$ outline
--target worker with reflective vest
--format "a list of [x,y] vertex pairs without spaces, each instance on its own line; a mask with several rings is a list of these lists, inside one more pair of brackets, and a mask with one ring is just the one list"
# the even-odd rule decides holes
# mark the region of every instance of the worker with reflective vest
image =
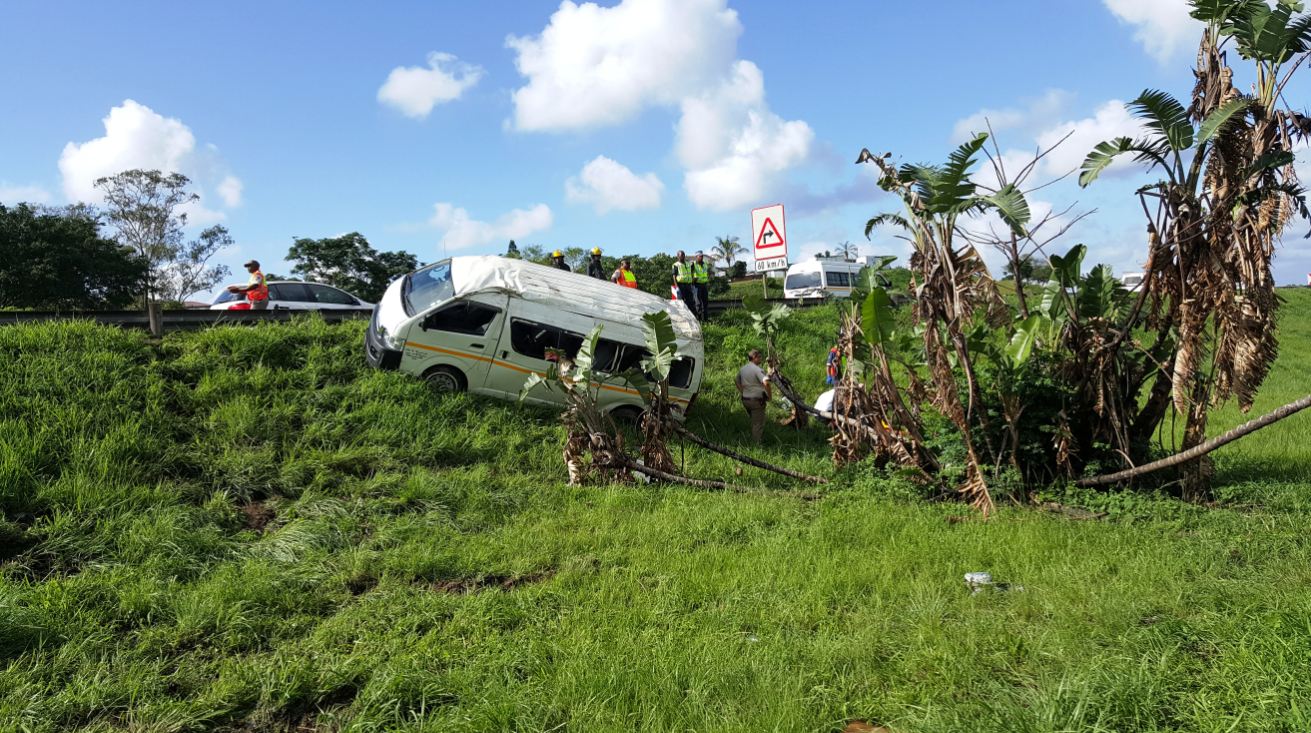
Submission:
[[618,269],[612,273],[611,281],[624,287],[635,289],[637,288],[637,280],[635,274],[631,269],[631,263],[629,259],[622,259]]
[[243,265],[251,275],[250,280],[246,286],[234,285],[227,287],[228,292],[244,294],[252,310],[265,310],[268,306],[269,292],[265,277],[260,268],[259,262],[255,260],[250,260]]
[[677,252],[676,259],[672,267],[674,285],[677,289],[679,299],[694,313],[698,312],[694,291],[695,285],[692,264],[687,262],[685,252],[681,250]]
[[702,321],[706,318],[708,310],[709,292],[708,293],[709,273],[708,266],[705,261],[703,252],[698,251],[695,256],[695,261],[692,265],[694,288],[697,300],[697,312]]

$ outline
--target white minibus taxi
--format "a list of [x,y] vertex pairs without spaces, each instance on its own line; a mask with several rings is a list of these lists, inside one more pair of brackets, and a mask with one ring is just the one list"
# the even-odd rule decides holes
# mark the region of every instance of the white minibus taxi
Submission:
[[824,297],[849,297],[853,286],[857,284],[857,275],[867,264],[860,262],[854,262],[836,258],[829,259],[818,258],[795,263],[787,269],[784,284],[784,298],[789,299]]
[[[365,336],[365,354],[372,367],[396,369],[427,380],[438,392],[463,391],[517,401],[528,374],[548,371],[547,348],[556,348],[572,356],[595,326],[602,324],[595,361],[600,371],[616,375],[636,366],[646,354],[642,315],[662,311],[668,313],[675,331],[679,356],[670,378],[670,398],[676,410],[683,411],[698,392],[705,355],[699,323],[685,307],[652,294],[525,261],[493,256],[460,256],[437,262],[394,281],[376,306]],[[600,382],[601,406],[618,417],[633,418],[644,408],[640,396],[627,382],[616,377]],[[561,391],[538,387],[528,394],[527,401],[563,407]]]

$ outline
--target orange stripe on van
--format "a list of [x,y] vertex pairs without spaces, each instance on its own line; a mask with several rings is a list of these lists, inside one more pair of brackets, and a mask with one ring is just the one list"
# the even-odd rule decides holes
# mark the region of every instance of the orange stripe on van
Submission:
[[481,355],[438,347],[421,344],[414,342],[407,342],[406,346],[445,354],[462,358],[467,358],[490,363],[495,363],[495,360]]
[[[472,353],[411,342],[407,342],[406,346],[462,358],[466,358],[485,362],[514,371],[525,374],[535,374],[541,377],[546,377],[545,373],[529,369],[507,362]],[[592,383],[600,388],[625,394],[640,395],[639,390],[594,382]],[[690,403],[690,400],[677,397],[671,395],[670,399],[675,402]]]

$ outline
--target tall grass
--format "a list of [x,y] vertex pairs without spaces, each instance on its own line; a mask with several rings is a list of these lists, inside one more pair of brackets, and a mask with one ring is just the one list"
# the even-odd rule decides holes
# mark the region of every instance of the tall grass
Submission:
[[[562,435],[552,414],[463,396],[436,400],[417,380],[364,367],[359,325],[306,321],[173,334],[157,345],[134,333],[75,323],[0,328],[0,730],[764,730],[839,730],[851,719],[871,720],[899,731],[1220,730],[1292,731],[1310,728],[1311,546],[1303,541],[1310,503],[1303,419],[1289,420],[1219,454],[1224,504],[1209,509],[1132,493],[1073,496],[1112,513],[1105,522],[1076,522],[1028,508],[1006,508],[985,524],[955,505],[921,502],[913,485],[866,467],[846,469],[821,502],[651,486],[568,487],[560,452]],[[759,346],[740,311],[707,327],[708,379],[690,424],[711,438],[743,446],[746,423],[730,380],[747,348]],[[799,312],[784,326],[786,370],[807,394],[818,393],[836,314],[824,307]],[[1311,296],[1289,292],[1283,353],[1257,411],[1301,390]],[[823,433],[770,427],[760,456],[807,472],[831,472]],[[733,476],[734,463],[689,447],[673,451],[691,475]],[[1013,590],[970,596],[961,575],[986,569]],[[790,486],[782,477],[747,469],[734,480],[766,488]],[[1225,412],[1216,429],[1243,419]]]

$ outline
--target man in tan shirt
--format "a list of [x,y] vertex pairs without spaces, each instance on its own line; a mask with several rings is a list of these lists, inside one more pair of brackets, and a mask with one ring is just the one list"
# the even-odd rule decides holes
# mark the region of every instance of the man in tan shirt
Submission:
[[742,403],[749,417],[751,434],[754,442],[760,443],[765,423],[767,401],[772,397],[772,389],[769,378],[761,367],[762,357],[758,350],[753,349],[748,354],[748,362],[739,370],[736,380],[736,386],[740,394]]

